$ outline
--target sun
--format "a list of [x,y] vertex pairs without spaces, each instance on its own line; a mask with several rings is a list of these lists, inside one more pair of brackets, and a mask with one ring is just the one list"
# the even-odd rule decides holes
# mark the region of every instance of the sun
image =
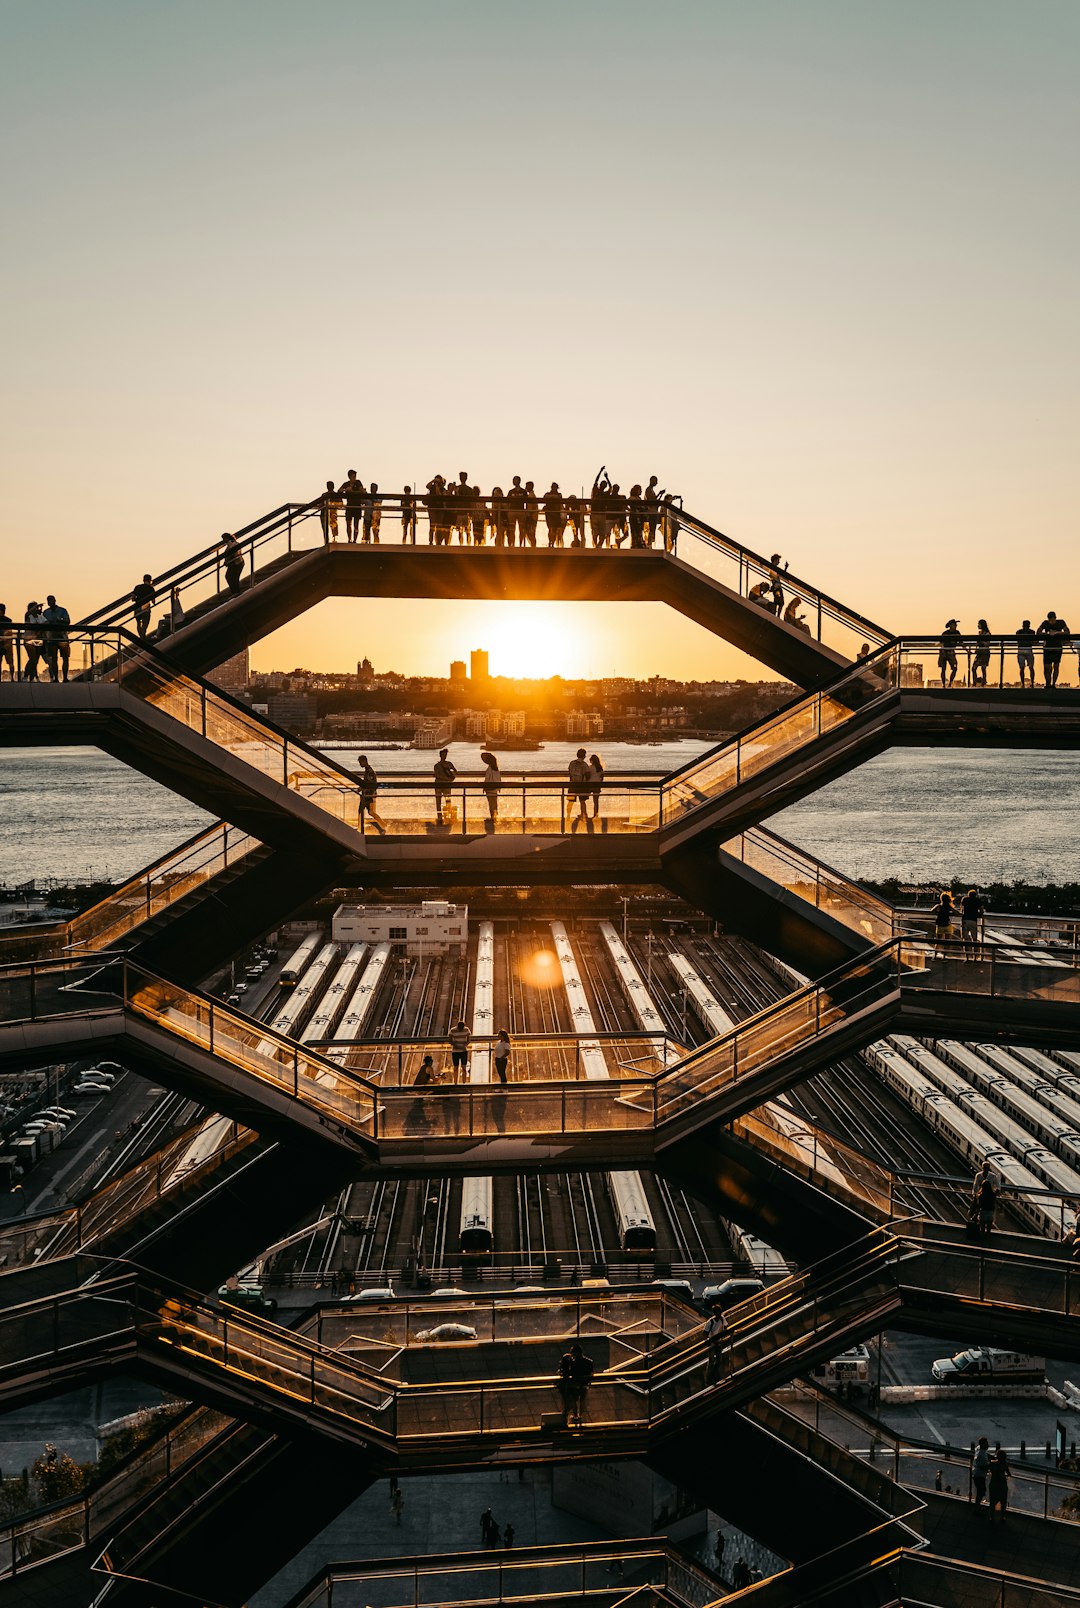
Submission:
[[498,619],[485,623],[483,645],[489,649],[491,674],[518,678],[546,678],[553,675],[573,676],[579,673],[583,655],[570,625],[557,604],[508,603],[500,611]]

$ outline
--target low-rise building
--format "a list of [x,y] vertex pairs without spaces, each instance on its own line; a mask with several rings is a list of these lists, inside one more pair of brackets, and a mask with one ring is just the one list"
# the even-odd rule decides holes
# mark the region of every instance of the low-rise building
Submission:
[[410,955],[457,953],[465,955],[468,939],[468,907],[438,900],[402,905],[340,905],[332,918],[332,939],[339,943],[391,943],[401,947]]

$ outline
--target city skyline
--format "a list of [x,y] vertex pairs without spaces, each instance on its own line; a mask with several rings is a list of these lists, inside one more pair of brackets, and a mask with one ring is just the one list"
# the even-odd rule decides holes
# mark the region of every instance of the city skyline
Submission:
[[[515,474],[586,491],[602,459],[625,487],[654,473],[705,519],[896,631],[938,631],[949,615],[1003,629],[1074,605],[1077,403],[1074,308],[1077,8],[1049,1],[1032,12],[1001,4],[911,9],[778,0],[762,9],[688,3],[492,8],[476,1],[401,10],[320,2],[302,16],[276,3],[247,9],[45,3],[7,10],[1,83],[11,142],[5,304],[20,311],[6,342],[4,425],[13,460],[4,485],[9,544],[1,593],[13,613],[52,591],[79,617],[284,501],[308,499],[351,467],[389,492],[464,468],[485,493]],[[737,661],[659,605],[614,605],[584,621],[564,611],[537,628],[574,670],[641,669],[640,656],[681,675]],[[333,603],[290,626],[283,659],[344,661],[350,640],[384,661],[393,645],[411,639],[421,669],[446,660],[450,622],[478,620],[463,605]],[[451,199],[474,244],[444,251],[432,226]],[[498,272],[476,270],[483,237],[498,238]],[[64,249],[41,253],[62,218]],[[417,92],[401,114],[404,65]],[[506,659],[520,634],[508,606]],[[334,48],[310,52],[313,25]]]

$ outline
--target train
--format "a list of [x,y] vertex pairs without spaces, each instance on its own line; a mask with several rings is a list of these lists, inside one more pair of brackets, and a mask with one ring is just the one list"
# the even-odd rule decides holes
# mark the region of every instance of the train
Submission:
[[[635,1171],[620,1171],[606,1174],[607,1190],[615,1217],[620,1245],[624,1251],[652,1253],[656,1247],[656,1229],[640,1174]],[[568,935],[562,921],[551,921],[550,927],[576,1032],[585,1036],[596,1031],[592,1013]],[[584,1038],[580,1046],[581,1063],[587,1079],[597,1080],[609,1077],[606,1059],[598,1041]]]
[[1061,1222],[1053,1201],[1037,1194],[1041,1181],[1032,1170],[1003,1147],[1001,1140],[982,1126],[970,1112],[962,1108],[885,1040],[877,1042],[861,1053],[883,1082],[910,1105],[936,1133],[975,1170],[988,1162],[1000,1186],[1020,1192],[1009,1202],[1031,1229],[1045,1237],[1061,1237]]
[[1036,1098],[1005,1073],[1000,1063],[992,1064],[978,1051],[968,1045],[949,1040],[938,1040],[938,1054],[1020,1126],[1075,1168],[1080,1164],[1080,1129],[1075,1118],[1066,1119]]
[[392,946],[389,942],[373,946],[364,970],[356,983],[342,1016],[332,1036],[337,1043],[327,1051],[330,1058],[337,1061],[344,1061],[349,1044],[361,1037],[367,1024],[386,969],[391,960]]
[[284,988],[291,988],[296,985],[308,964],[314,956],[321,943],[321,934],[316,931],[308,935],[290,957],[282,969],[279,978],[280,985]]
[[340,965],[335,972],[318,1005],[300,1035],[300,1043],[315,1044],[331,1039],[338,1021],[350,1000],[350,996],[368,947],[364,942],[351,945]]
[[291,1037],[296,1037],[299,1026],[318,1000],[330,969],[336,962],[339,951],[338,944],[328,942],[321,947],[315,958],[307,963],[280,1010],[271,1019],[270,1026],[275,1032]]
[[[493,1183],[491,1176],[464,1177],[462,1185],[459,1233],[460,1250],[466,1255],[487,1255],[494,1250]],[[494,924],[490,921],[482,921],[478,930],[477,956],[473,987],[472,1033],[486,1038],[494,1033]],[[481,1084],[487,1081],[487,1058],[476,1054],[470,1064],[470,1083]]]

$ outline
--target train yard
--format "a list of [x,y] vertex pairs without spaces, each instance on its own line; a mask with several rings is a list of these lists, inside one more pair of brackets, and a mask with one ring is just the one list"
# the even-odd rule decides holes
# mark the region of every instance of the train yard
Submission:
[[[724,1031],[789,992],[793,981],[749,943],[687,926],[659,932],[619,931],[616,921],[503,921],[476,922],[465,953],[406,955],[388,945],[332,945],[315,932],[290,951],[258,1013],[372,1078],[411,1082],[424,1052],[431,1055],[436,1079],[452,1080],[450,1032],[459,1021],[480,1041],[463,1076],[482,1082],[494,1076],[490,1037],[503,1028],[511,1039],[506,1078],[606,1076],[613,1057],[629,1067],[645,1033],[654,1035],[653,1054],[661,1060]],[[321,1209],[307,1229],[264,1259],[264,1276],[279,1283],[345,1289],[457,1286],[480,1279],[536,1283],[595,1278],[722,1277],[751,1263],[767,1275],[784,1271],[778,1255],[653,1174],[600,1172],[465,1179],[428,1178],[354,1182]],[[971,1174],[987,1158],[1000,1182],[1019,1192],[1008,1209],[1042,1232],[1062,1232],[1062,1208],[1037,1192],[1080,1193],[1080,1078],[1074,1065],[1036,1052],[896,1040],[847,1058],[780,1099],[772,1110],[790,1130],[810,1124],[908,1176],[912,1207],[955,1222],[967,1213]],[[626,1036],[600,1056],[591,1034]]]

